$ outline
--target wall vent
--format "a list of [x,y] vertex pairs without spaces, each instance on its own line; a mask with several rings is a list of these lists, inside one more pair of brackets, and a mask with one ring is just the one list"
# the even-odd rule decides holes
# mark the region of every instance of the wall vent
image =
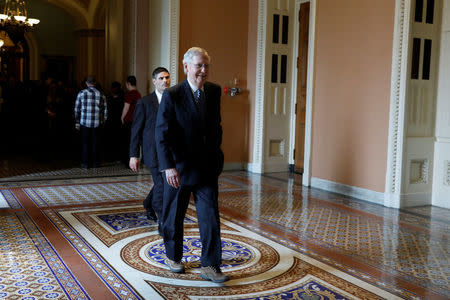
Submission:
[[421,184],[426,183],[428,182],[429,164],[428,160],[426,159],[415,159],[410,161],[410,184]]
[[284,140],[270,140],[269,151],[269,156],[273,157],[274,156],[283,156],[284,154]]

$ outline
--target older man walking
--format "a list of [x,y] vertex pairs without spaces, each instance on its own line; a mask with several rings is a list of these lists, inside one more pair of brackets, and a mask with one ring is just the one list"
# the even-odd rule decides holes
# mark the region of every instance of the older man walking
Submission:
[[167,263],[171,271],[179,273],[184,272],[185,268],[182,262],[183,248],[183,223],[189,202],[190,194],[194,196],[201,242],[202,246],[201,263],[201,277],[214,282],[224,282],[229,278],[220,271],[222,249],[221,249],[220,226],[218,207],[218,177],[222,170],[224,159],[221,148],[222,134],[220,107],[221,88],[217,85],[206,81],[208,77],[210,64],[210,58],[207,52],[202,48],[192,47],[185,53],[183,61],[184,71],[187,76],[186,80],[168,89],[164,92],[158,113],[155,133],[156,137],[159,167],[165,174],[164,198],[163,203],[163,223],[164,241],[167,258]]

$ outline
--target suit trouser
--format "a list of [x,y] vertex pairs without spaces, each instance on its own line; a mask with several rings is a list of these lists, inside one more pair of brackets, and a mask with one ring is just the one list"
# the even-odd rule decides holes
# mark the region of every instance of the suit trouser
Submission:
[[125,122],[122,126],[122,143],[124,143],[120,145],[121,147],[121,161],[128,165],[129,159],[130,140],[131,136],[131,132],[132,122]]
[[144,207],[148,210],[153,209],[156,213],[159,219],[162,219],[163,201],[164,181],[165,181],[163,177],[164,173],[160,172],[157,168],[149,168],[152,175],[153,182],[154,184],[146,198],[143,203]]
[[173,188],[164,180],[163,220],[164,243],[167,257],[172,260],[177,261],[181,261],[183,254],[183,240],[184,220],[190,198],[191,192],[194,196],[202,246],[201,265],[206,266],[216,265],[220,267],[222,255],[220,232],[220,222],[218,208],[218,183],[201,184],[193,186],[181,186],[177,189]]
[[91,128],[81,125],[80,128],[82,140],[82,164],[87,166],[88,165],[96,166],[98,162],[98,157],[99,157],[98,153],[99,145],[100,132],[100,128]]

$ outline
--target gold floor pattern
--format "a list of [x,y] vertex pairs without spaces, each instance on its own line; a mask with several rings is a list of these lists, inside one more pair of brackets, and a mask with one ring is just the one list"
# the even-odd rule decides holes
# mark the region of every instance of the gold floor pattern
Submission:
[[0,183],[0,200],[10,207],[0,210],[1,239],[0,299],[40,299],[44,297],[59,299],[213,299],[310,299],[316,297],[323,299],[450,299],[450,215],[448,210],[431,207],[421,207],[398,210],[384,207],[340,195],[302,187],[297,177],[286,173],[270,174],[264,176],[243,172],[224,172],[219,182],[224,254],[223,270],[231,277],[231,281],[222,286],[200,279],[198,272],[198,231],[196,223],[195,207],[191,203],[185,223],[185,256],[188,272],[182,275],[170,273],[166,268],[163,243],[158,235],[156,224],[147,220],[141,204],[152,184],[151,177],[147,175],[33,181]]

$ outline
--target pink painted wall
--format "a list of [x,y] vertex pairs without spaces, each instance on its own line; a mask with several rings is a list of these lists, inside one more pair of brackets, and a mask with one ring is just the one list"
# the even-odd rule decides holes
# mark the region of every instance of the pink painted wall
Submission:
[[[212,58],[209,80],[222,86],[229,85],[233,78],[238,78],[240,82],[240,87],[247,91],[247,69],[248,1],[240,0],[180,0],[180,17],[179,50],[180,62],[186,50],[194,45],[206,49]],[[240,95],[233,97],[222,94],[222,113],[223,141],[222,146],[225,156],[225,162],[248,162],[249,104],[248,91]],[[180,63],[179,74],[179,81],[184,80],[185,76]]]
[[384,192],[387,155],[391,71],[393,40],[394,16],[394,1],[390,0],[369,1],[365,0],[321,0],[317,2],[316,23],[316,40],[312,145],[312,176],[323,179],[380,192]]

